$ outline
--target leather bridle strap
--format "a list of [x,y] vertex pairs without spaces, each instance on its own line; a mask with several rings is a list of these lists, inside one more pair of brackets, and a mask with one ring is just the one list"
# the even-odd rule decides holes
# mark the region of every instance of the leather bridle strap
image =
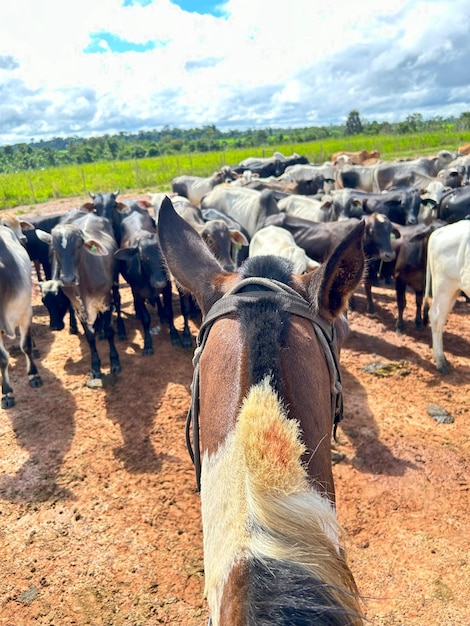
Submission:
[[[200,357],[203,350],[212,325],[217,319],[236,312],[241,302],[256,302],[262,297],[272,297],[284,311],[310,320],[324,353],[330,376],[331,408],[334,427],[333,434],[336,440],[336,431],[337,425],[342,418],[343,408],[341,375],[336,334],[334,326],[316,314],[312,312],[309,304],[299,293],[284,283],[275,280],[258,277],[250,277],[240,281],[220,299],[215,302],[203,320],[197,338],[197,343],[193,359],[194,372],[191,387],[191,402],[186,421],[186,442],[189,453],[195,468],[197,487],[200,492],[200,481],[201,463],[199,437],[199,381]],[[190,434],[192,424],[192,445]],[[279,299],[279,295],[285,296]]]

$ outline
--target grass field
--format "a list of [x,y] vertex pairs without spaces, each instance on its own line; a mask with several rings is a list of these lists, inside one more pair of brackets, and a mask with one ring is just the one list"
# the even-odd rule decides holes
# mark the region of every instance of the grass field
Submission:
[[[45,170],[33,170],[0,175],[0,209],[10,209],[23,205],[32,205],[54,199],[76,196],[87,196],[89,191],[96,192],[120,190],[142,192],[169,191],[172,178],[183,173],[208,177],[223,164],[235,165],[249,156],[272,156],[273,148],[260,147],[214,152],[171,155],[118,162],[101,162],[52,168]],[[321,163],[329,159],[333,153],[341,150],[378,149],[383,160],[433,153],[441,149],[455,150],[461,143],[470,142],[470,132],[443,131],[434,133],[395,135],[357,136],[345,138],[320,140],[308,143],[279,145],[275,148],[287,156],[294,152],[307,156],[310,162]]]

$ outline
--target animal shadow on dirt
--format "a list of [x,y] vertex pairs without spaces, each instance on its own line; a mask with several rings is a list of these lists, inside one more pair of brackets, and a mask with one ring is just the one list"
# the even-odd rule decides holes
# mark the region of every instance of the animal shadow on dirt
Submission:
[[[114,450],[115,457],[122,461],[127,471],[134,473],[147,473],[158,472],[161,468],[163,460],[177,461],[163,449],[156,450],[151,440],[160,440],[160,430],[159,419],[170,419],[181,425],[181,438],[184,438],[184,426],[190,402],[190,387],[193,369],[192,364],[193,350],[172,345],[167,324],[161,322],[155,309],[149,307],[153,327],[161,326],[160,332],[153,336],[154,355],[142,355],[143,337],[141,324],[135,317],[132,307],[126,307],[124,318],[127,332],[127,339],[115,343],[120,355],[122,370],[115,378],[115,383],[106,390],[106,407],[107,417],[121,429],[122,445]],[[158,414],[164,400],[172,405],[171,416]],[[180,330],[179,303],[176,297],[173,302],[176,327]],[[184,390],[187,402],[181,403],[181,386]],[[176,385],[178,390],[173,399],[171,385]]]
[[30,455],[13,475],[0,475],[0,498],[16,503],[25,502],[40,502],[51,500],[71,499],[74,497],[71,491],[58,485],[57,480],[65,457],[71,446],[75,431],[74,415],[76,404],[73,394],[65,388],[59,378],[44,365],[44,359],[50,351],[54,349],[55,334],[50,331],[47,324],[36,321],[37,314],[44,312],[42,307],[33,307],[33,338],[38,354],[36,361],[43,385],[35,390],[29,387],[26,375],[24,357],[20,352],[17,339],[12,341],[10,369],[10,376],[15,393],[16,404],[3,413],[9,421],[19,447]]
[[355,376],[342,367],[342,374],[344,393],[344,418],[340,423],[338,430],[338,438],[339,442],[336,446],[337,450],[341,453],[341,440],[345,435],[354,449],[354,456],[350,463],[361,472],[375,474],[384,474],[392,476],[402,476],[409,469],[416,469],[415,465],[406,460],[395,457],[393,453],[380,439],[380,429],[368,404],[368,392]]

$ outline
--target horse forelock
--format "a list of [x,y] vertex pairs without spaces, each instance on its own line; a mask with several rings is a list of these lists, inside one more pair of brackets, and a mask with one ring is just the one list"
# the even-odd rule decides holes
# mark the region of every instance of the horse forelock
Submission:
[[[340,556],[338,546],[338,531],[335,513],[330,502],[309,485],[306,470],[300,458],[304,451],[299,424],[290,418],[267,376],[260,384],[252,387],[244,400],[236,426],[214,454],[204,454],[202,466],[201,497],[204,536],[205,590],[215,626],[219,623],[218,618],[226,584],[234,567],[242,561],[246,561],[255,578],[248,581],[248,587],[259,584],[255,579],[258,574],[252,569],[255,563],[264,567],[271,561],[288,561],[301,566],[304,576],[315,576],[326,584],[337,585],[351,583],[349,570]],[[250,592],[247,597],[237,599],[241,604],[249,602]]]
[[262,255],[249,258],[244,262],[240,270],[240,274],[241,278],[245,278],[257,276],[275,280],[292,286],[293,280],[293,266],[291,261],[282,257],[266,255]]

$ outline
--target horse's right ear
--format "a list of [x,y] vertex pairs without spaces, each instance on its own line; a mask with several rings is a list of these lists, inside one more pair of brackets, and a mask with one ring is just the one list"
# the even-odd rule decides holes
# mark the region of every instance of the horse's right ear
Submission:
[[158,236],[168,269],[180,286],[195,297],[202,313],[206,314],[214,302],[221,296],[221,292],[214,282],[215,276],[227,274],[197,232],[183,219],[177,214],[169,197],[165,196],[158,215]]
[[363,276],[365,265],[363,242],[365,224],[362,219],[358,224],[343,240],[336,248],[326,262],[322,264],[318,270],[312,274],[309,287],[311,299],[316,305],[320,314],[331,322],[346,309],[350,298],[360,282]]

